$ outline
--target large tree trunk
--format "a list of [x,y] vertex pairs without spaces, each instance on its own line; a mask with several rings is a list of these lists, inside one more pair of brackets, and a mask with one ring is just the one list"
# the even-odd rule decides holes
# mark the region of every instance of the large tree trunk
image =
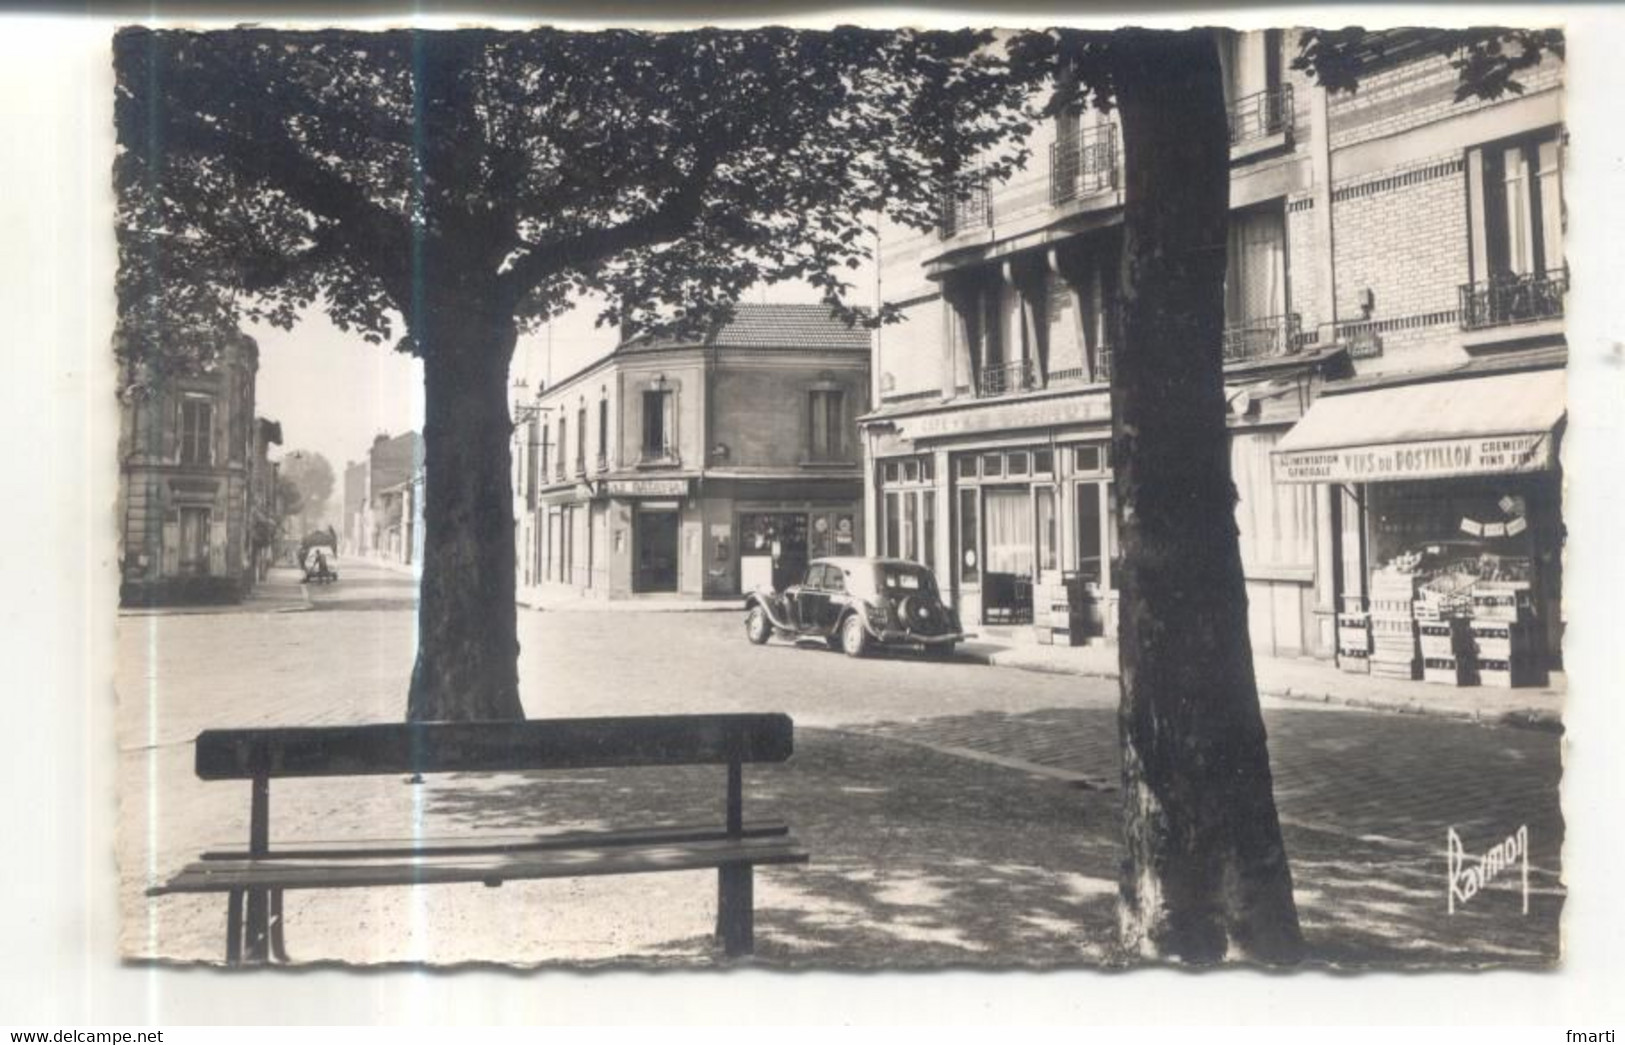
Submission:
[[425,373],[425,484],[423,568],[418,616],[419,647],[410,687],[407,717],[411,721],[523,719],[518,689],[515,590],[515,546],[510,464],[511,423],[507,399],[508,368],[517,335],[511,319],[472,320],[464,313],[463,323],[421,340]]
[[1114,460],[1123,552],[1120,728],[1126,859],[1121,886],[1120,924],[1124,945],[1142,956],[1211,963],[1229,956],[1276,962],[1296,960],[1302,944],[1278,819],[1250,649],[1225,418],[1222,354],[1229,172],[1228,130],[1215,43],[1210,32],[1158,33],[1134,31],[1113,39],[1113,71],[1125,142],[1127,185],[1122,266],[1122,346],[1113,363]]

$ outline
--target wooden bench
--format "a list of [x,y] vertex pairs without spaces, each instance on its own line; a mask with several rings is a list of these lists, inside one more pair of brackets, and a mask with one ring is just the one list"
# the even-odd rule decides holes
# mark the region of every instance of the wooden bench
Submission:
[[[498,886],[507,881],[716,868],[719,872],[717,935],[728,957],[751,953],[753,946],[753,870],[756,865],[802,863],[809,858],[782,823],[747,823],[743,817],[743,764],[787,761],[793,749],[793,722],[783,714],[726,714],[463,723],[420,723],[204,731],[196,741],[196,774],[202,779],[251,781],[250,825],[247,849],[211,850],[147,894],[227,893],[227,963],[285,961],[283,895],[286,890],[471,883]],[[725,812],[715,823],[517,836],[271,844],[269,783],[273,778],[511,772],[674,766],[726,765]]]

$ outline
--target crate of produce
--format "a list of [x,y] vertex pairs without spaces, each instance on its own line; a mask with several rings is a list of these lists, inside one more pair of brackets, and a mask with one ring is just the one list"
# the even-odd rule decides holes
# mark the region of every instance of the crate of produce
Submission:
[[1534,626],[1530,623],[1490,620],[1475,620],[1471,627],[1472,638],[1475,650],[1479,656],[1490,659],[1507,661],[1531,659],[1535,656]]
[[1422,680],[1431,683],[1458,686],[1476,685],[1478,681],[1474,662],[1468,658],[1446,657],[1424,657],[1422,664]]
[[1453,619],[1417,623],[1419,651],[1424,658],[1433,657],[1450,658],[1470,654],[1473,649],[1470,631],[1465,621]]
[[1485,686],[1508,688],[1541,685],[1546,681],[1545,672],[1538,668],[1533,657],[1509,659],[1491,658],[1480,658],[1478,664],[1480,683]]
[[1474,619],[1481,621],[1517,621],[1525,618],[1531,613],[1532,607],[1530,592],[1527,582],[1483,582],[1473,588],[1472,609]]

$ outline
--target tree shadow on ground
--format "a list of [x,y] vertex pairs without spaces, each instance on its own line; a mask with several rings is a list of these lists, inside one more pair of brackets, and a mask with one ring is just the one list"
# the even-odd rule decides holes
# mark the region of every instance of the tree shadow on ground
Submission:
[[[777,964],[874,968],[927,966],[1093,964],[1111,961],[1116,893],[1116,805],[1111,796],[878,738],[802,729],[792,763],[746,769],[746,818],[784,819],[812,855],[810,865],[758,870],[756,961]],[[721,816],[724,776],[720,767],[513,776],[499,786],[439,787],[427,799],[426,815],[488,830],[533,830],[712,821]],[[655,951],[701,953],[708,940],[695,936],[669,940]]]
[[[1560,738],[1550,733],[1406,716],[1292,708],[1267,709],[1274,785],[1311,961],[1342,965],[1453,966],[1488,964],[1549,965],[1559,957],[1563,891],[1558,872],[1564,828],[1560,807]],[[1052,708],[1028,713],[983,712],[874,725],[875,732],[915,742],[982,751],[1073,772],[1093,780],[1117,780],[1119,767],[1114,708]],[[1503,873],[1495,885],[1449,912],[1446,832],[1455,829],[1467,854],[1467,866],[1522,825],[1528,827],[1531,870],[1529,913],[1522,912],[1521,878],[1515,869]]]

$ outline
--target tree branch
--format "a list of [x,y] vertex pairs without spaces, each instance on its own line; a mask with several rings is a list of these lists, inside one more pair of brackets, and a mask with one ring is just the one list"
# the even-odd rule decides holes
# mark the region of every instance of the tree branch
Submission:
[[655,245],[678,237],[691,227],[702,211],[706,189],[726,150],[720,143],[703,150],[683,185],[655,209],[614,226],[590,230],[575,236],[537,244],[520,256],[499,280],[504,301],[511,307],[548,279],[570,269],[613,257],[626,251]]

